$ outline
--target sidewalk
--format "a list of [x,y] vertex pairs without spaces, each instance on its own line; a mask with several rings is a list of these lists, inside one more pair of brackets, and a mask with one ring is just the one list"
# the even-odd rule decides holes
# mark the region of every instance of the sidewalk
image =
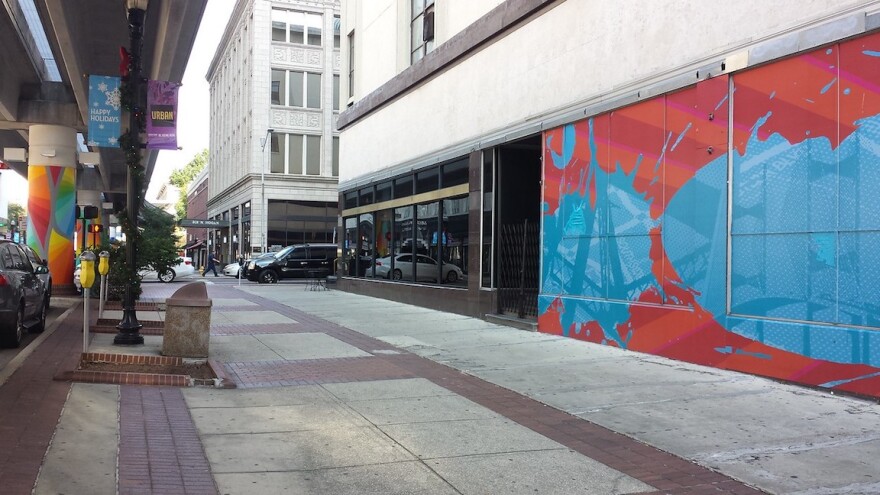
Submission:
[[[0,484],[6,493],[52,493],[463,493],[743,493],[856,494],[880,493],[880,405],[747,376],[496,325],[480,320],[337,291],[304,291],[302,285],[208,285],[213,300],[211,358],[221,362],[238,389],[141,387],[53,382],[50,378],[76,361],[81,343],[81,309],[71,312],[0,389]],[[144,298],[164,299],[180,285],[145,284]]]

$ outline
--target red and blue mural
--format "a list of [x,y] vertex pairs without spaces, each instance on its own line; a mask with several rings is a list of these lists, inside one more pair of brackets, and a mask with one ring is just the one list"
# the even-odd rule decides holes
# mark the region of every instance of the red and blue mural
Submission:
[[538,327],[542,332],[811,385],[880,397],[880,33],[841,43],[732,75],[716,77],[685,89],[545,132],[544,137],[542,264]]

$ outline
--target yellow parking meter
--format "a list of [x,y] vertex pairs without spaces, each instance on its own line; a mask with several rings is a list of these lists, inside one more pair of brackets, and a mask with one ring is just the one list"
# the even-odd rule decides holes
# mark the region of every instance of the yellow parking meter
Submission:
[[80,257],[80,281],[83,288],[83,295],[84,299],[83,304],[83,353],[88,352],[89,330],[89,314],[90,290],[95,280],[95,254],[91,251],[84,251]]
[[95,281],[95,268],[94,270],[95,257],[94,253],[90,251],[86,251],[80,256],[81,264],[80,283],[84,289],[90,289]]
[[98,269],[100,275],[105,276],[109,273],[109,257],[110,255],[108,251],[101,251],[99,254],[99,259],[100,257]]
[[99,291],[99,311],[98,315],[99,319],[103,317],[104,303],[106,298],[107,288],[107,275],[109,272],[109,259],[110,255],[108,251],[101,251],[99,254],[99,260],[98,270],[101,277],[101,283]]

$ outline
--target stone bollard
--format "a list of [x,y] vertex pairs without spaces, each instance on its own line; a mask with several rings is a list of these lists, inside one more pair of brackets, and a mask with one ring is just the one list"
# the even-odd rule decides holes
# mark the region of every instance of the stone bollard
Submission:
[[210,330],[210,323],[212,300],[208,297],[205,282],[194,282],[186,285],[176,291],[171,297],[166,299],[166,306],[162,355],[189,358],[207,358],[209,350]]

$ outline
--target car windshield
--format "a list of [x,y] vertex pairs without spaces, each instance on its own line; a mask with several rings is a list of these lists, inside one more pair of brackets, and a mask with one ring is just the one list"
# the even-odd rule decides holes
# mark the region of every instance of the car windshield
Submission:
[[294,246],[289,246],[273,254],[276,259],[280,259],[284,257],[289,253],[291,252]]

